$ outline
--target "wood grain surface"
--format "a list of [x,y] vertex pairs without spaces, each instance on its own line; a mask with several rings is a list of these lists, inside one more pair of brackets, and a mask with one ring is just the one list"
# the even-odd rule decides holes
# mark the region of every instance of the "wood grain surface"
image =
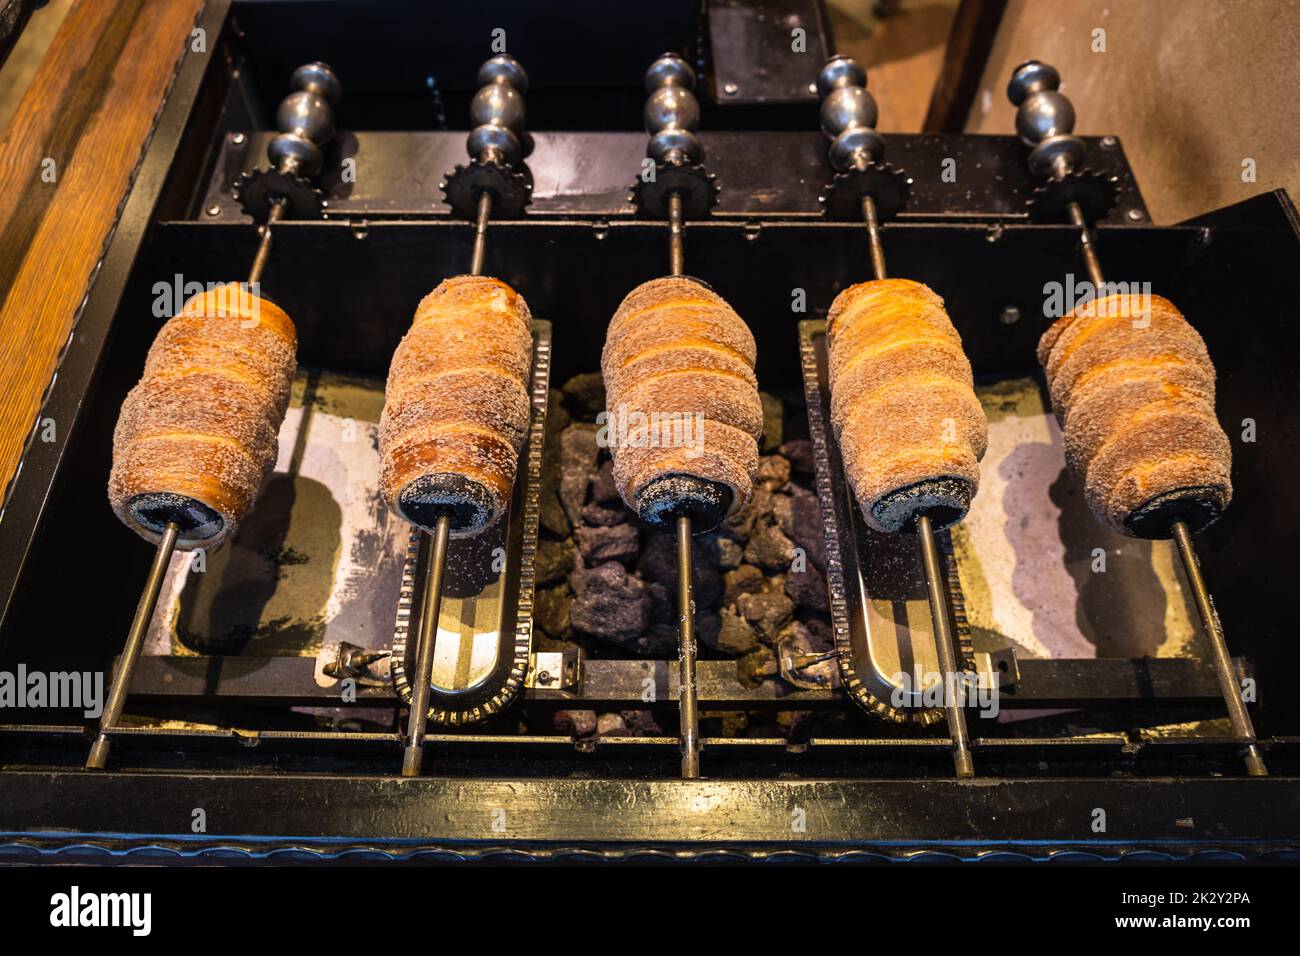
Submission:
[[0,143],[0,352],[0,486],[6,493],[37,420],[41,405],[115,225],[203,0],[79,0],[64,20]]

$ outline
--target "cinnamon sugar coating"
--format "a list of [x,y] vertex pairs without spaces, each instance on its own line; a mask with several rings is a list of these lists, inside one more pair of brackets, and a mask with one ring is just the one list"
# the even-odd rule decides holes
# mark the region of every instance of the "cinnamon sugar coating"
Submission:
[[827,323],[832,424],[838,440],[845,471],[867,523],[878,530],[893,531],[901,529],[881,526],[876,506],[882,499],[924,482],[957,478],[978,489],[979,463],[987,447],[987,420],[973,389],[971,367],[940,297],[923,284],[903,278],[864,282],[845,289],[830,306]]
[[628,425],[611,445],[615,482],[624,501],[637,511],[637,496],[650,482],[673,475],[685,475],[725,485],[731,492],[730,513],[741,509],[750,496],[763,420],[754,370],[757,349],[750,329],[722,298],[694,279],[667,276],[644,283],[627,294],[610,323],[601,361],[609,420]]
[[458,538],[477,533],[497,521],[508,505],[515,480],[518,456],[526,438],[531,412],[527,384],[532,361],[531,315],[526,303],[508,284],[488,277],[462,276],[446,279],[420,302],[412,325],[393,355],[380,425],[381,493],[394,512],[411,521],[402,506],[402,491],[419,479],[440,475],[457,475],[485,487],[493,505],[487,523],[452,534]]
[[231,283],[190,298],[179,314],[165,323],[148,352],[143,377],[125,398],[114,433],[113,463],[108,486],[109,502],[120,519],[147,540],[157,543],[160,533],[143,524],[131,504],[139,496],[169,496],[196,501],[220,515],[220,526],[180,532],[177,548],[215,547],[235,531],[276,460],[278,431],[286,410],[295,367],[296,335],[291,319],[275,305]]
[[1203,340],[1172,303],[1160,296],[1149,296],[1149,304],[1139,295],[1112,295],[1088,303],[1053,324],[1041,338],[1037,354],[1045,370],[1053,406],[1063,431],[1069,468],[1084,489],[1088,503],[1099,519],[1121,533],[1132,535],[1129,519],[1152,500],[1187,488],[1207,489],[1221,509],[1231,498],[1231,447],[1214,413],[1215,373]]

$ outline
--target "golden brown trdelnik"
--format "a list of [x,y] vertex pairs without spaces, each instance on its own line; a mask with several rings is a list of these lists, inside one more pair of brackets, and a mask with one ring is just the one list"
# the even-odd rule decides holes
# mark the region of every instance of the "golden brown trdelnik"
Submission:
[[451,535],[462,537],[477,533],[493,524],[509,506],[519,455],[531,420],[527,385],[532,357],[531,317],[527,304],[507,283],[487,277],[460,276],[447,279],[420,302],[412,325],[395,352],[388,377],[380,431],[381,493],[394,512],[429,531],[440,508],[456,511]]
[[1231,448],[1214,412],[1215,372],[1202,338],[1171,302],[1159,296],[1113,295],[1088,302],[1049,327],[1038,344],[1038,358],[1045,369],[1052,403],[1064,434],[1067,464],[1082,486],[1091,509],[1105,523],[1124,534],[1141,533],[1134,526],[1135,517],[1169,499],[1183,496],[1198,500],[1216,516],[1231,500]]
[[[668,276],[644,283],[626,296],[610,322],[601,361],[610,423],[637,423],[611,445],[616,485],[626,504],[639,513],[638,496],[649,484],[663,478],[685,476],[723,485],[730,493],[729,514],[739,510],[749,498],[762,430],[762,408],[754,372],[756,345],[748,326],[722,298],[695,279]],[[673,441],[676,427],[681,427],[683,441]]]
[[160,331],[148,353],[143,376],[124,401],[114,434],[113,461],[108,490],[110,503],[121,521],[155,544],[165,523],[160,513],[187,515],[176,545],[181,548],[214,547],[235,531],[276,459],[278,431],[287,407],[295,367],[296,335],[292,321],[278,307],[232,283],[195,296]]
[[929,513],[939,528],[963,517],[979,484],[979,462],[987,447],[987,420],[973,389],[971,366],[939,296],[922,283],[903,279],[867,281],[845,289],[830,306],[827,325],[832,422],[849,482],[868,524],[881,531],[906,531],[919,513]]

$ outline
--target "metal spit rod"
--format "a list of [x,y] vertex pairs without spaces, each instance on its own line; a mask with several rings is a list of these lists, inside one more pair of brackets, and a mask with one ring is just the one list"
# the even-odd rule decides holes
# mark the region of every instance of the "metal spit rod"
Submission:
[[[917,517],[917,531],[925,575],[935,643],[943,682],[946,719],[953,744],[954,767],[958,778],[974,777],[974,767],[963,707],[958,699],[958,670],[940,557],[929,515],[922,514]],[[862,198],[863,217],[867,227],[873,272],[877,281],[887,277],[883,245],[874,197],[870,193]]]
[[[1211,658],[1235,735],[1248,742],[1244,760],[1249,776],[1267,776],[1268,772],[1257,744],[1253,723],[1242,699],[1241,687],[1228,650],[1224,634],[1196,556],[1190,530],[1184,521],[1178,520],[1171,525],[1170,532],[1175,541],[1184,571],[1192,590],[1204,631],[1210,643]],[[1068,210],[1072,223],[1080,229],[1081,249],[1087,270],[1098,295],[1105,282],[1091,229],[1079,203],[1069,203]]]
[[177,542],[180,527],[174,522],[168,522],[160,540],[129,630],[125,646],[114,673],[107,701],[100,722],[100,728],[85,765],[86,769],[102,769],[106,767],[111,745],[108,734],[115,728],[126,701],[134,669],[144,644],[144,640],[158,601],[164,577]]
[[[438,519],[434,532],[428,537],[431,542],[429,559],[426,564],[422,603],[422,612],[417,644],[416,668],[412,678],[412,697],[408,719],[407,743],[404,750],[402,776],[418,776],[421,770],[425,732],[427,724],[434,651],[442,599],[443,581],[450,530],[450,517],[445,515]],[[476,276],[482,275],[485,257],[488,226],[492,210],[493,195],[485,189],[478,198],[470,274]]]
[[[689,515],[680,515],[677,520],[679,631],[679,705],[681,764],[681,774],[684,779],[697,779],[700,774],[698,699],[693,591],[692,522]],[[673,192],[668,198],[669,244],[670,273],[675,277],[684,274],[684,231],[682,201],[679,193]]]
[[[115,669],[108,698],[100,720],[100,728],[85,765],[86,769],[105,769],[112,744],[108,735],[115,727],[125,705],[132,676],[160,595],[163,578],[175,548],[179,532],[178,524],[170,521],[164,529],[127,637],[126,645]],[[266,223],[262,226],[260,242],[249,271],[247,283],[250,288],[259,283],[268,263],[272,244],[272,225],[282,219],[287,207],[286,200],[277,197],[270,201]]]

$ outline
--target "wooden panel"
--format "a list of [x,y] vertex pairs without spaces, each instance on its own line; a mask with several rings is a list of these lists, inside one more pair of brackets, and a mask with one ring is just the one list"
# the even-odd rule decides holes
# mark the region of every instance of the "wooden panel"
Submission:
[[46,390],[87,293],[154,125],[155,118],[188,40],[203,0],[79,0],[63,23],[0,144],[0,392],[0,487],[8,487],[33,428]]

